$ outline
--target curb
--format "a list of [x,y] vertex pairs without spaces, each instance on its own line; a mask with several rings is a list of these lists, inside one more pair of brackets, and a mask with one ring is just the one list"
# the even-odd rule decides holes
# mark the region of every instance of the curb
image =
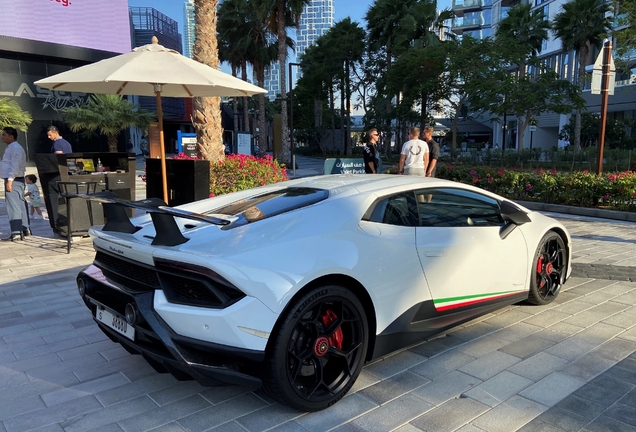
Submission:
[[636,213],[621,211],[582,207],[554,204],[550,204],[537,202],[519,201],[514,201],[530,210],[551,212],[574,215],[622,221],[632,222],[636,222]]

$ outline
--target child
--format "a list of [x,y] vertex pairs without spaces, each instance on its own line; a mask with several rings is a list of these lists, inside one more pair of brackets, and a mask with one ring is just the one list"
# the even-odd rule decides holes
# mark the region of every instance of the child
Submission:
[[[36,183],[38,178],[33,174],[25,175],[25,181],[27,185],[27,191],[24,196],[29,198],[26,200],[29,202],[30,212],[30,217],[35,220],[36,219],[43,219],[42,212],[40,208],[41,204],[41,198],[40,194],[39,189]],[[34,215],[34,212],[37,212],[37,216]]]

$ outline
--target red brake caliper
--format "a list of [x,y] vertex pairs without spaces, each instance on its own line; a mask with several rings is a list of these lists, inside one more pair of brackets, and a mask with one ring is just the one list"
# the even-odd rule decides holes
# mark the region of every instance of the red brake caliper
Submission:
[[[340,350],[342,349],[343,335],[342,330],[339,326],[330,338],[329,336],[329,344],[335,347]],[[337,319],[337,314],[328,308],[322,318],[323,324],[327,327]]]
[[[543,270],[543,260],[542,256],[539,256],[538,258],[537,265],[537,269],[536,269],[538,274],[541,274]],[[543,286],[545,282],[544,281],[542,277],[540,282],[539,287],[543,287]]]

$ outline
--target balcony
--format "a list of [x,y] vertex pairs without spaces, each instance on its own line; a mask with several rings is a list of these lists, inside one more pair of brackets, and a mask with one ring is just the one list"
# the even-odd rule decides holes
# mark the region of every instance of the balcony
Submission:
[[460,36],[464,31],[480,29],[480,27],[484,26],[488,26],[491,24],[490,17],[490,8],[485,11],[481,12],[474,12],[468,13],[462,17],[454,18],[452,26],[452,31]]
[[491,0],[452,0],[452,9],[457,17],[463,17],[465,12],[474,11],[479,11],[484,7],[486,2],[491,3]]

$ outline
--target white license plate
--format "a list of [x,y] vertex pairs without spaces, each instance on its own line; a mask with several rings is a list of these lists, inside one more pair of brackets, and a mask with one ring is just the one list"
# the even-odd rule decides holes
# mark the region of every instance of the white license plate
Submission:
[[123,335],[131,340],[134,340],[135,334],[135,329],[130,325],[126,322],[125,318],[118,315],[115,315],[110,312],[106,310],[100,310],[98,307],[96,314],[96,319],[110,328]]

